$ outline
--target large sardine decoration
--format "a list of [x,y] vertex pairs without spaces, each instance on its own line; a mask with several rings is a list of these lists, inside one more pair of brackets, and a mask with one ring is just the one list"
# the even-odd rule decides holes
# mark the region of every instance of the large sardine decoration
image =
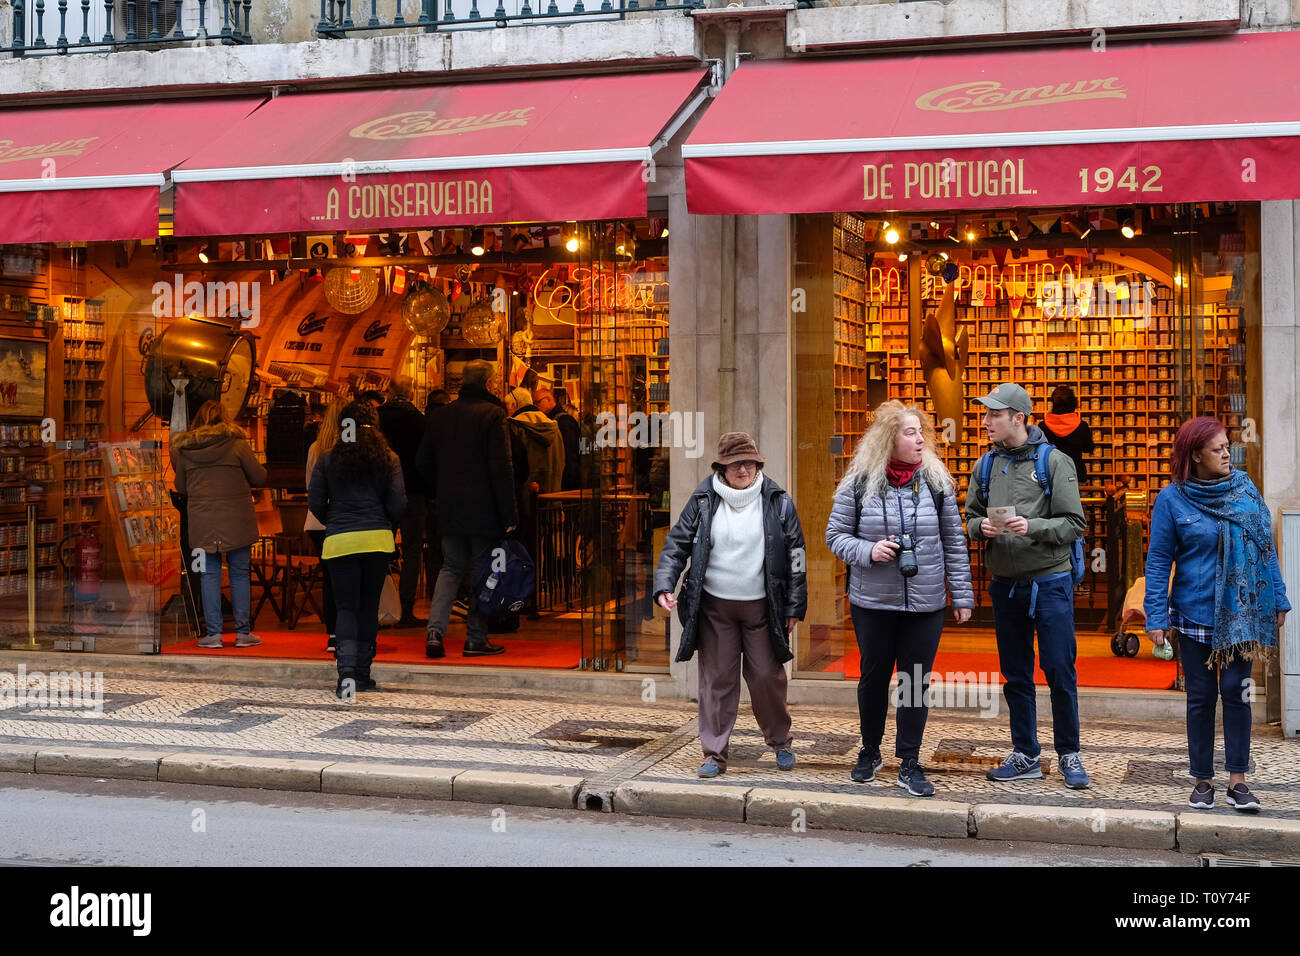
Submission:
[[924,320],[920,361],[926,377],[927,387],[936,412],[936,428],[943,439],[961,443],[963,436],[964,387],[963,375],[968,359],[968,338],[966,329],[957,330],[955,299],[958,282],[949,282],[935,313]]

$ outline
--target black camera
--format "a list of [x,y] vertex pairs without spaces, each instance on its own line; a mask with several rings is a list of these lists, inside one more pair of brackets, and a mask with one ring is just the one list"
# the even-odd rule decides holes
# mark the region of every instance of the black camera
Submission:
[[899,543],[898,562],[900,574],[905,578],[915,576],[919,570],[915,554],[913,537],[909,532],[901,535],[891,535],[891,539]]

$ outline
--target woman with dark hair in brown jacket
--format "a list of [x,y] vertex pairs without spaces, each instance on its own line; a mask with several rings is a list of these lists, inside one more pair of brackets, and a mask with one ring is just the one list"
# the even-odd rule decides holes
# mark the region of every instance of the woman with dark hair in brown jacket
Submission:
[[[221,571],[223,554],[228,565],[236,633],[236,648],[260,644],[260,639],[251,633],[251,594],[250,571],[251,544],[260,537],[251,493],[252,487],[266,482],[267,471],[256,459],[242,429],[227,420],[219,402],[209,400],[202,405],[194,417],[190,429],[171,437],[170,452],[177,492],[186,495],[189,547],[202,551],[201,590],[206,632],[198,646],[213,649],[222,647],[223,619],[221,601]],[[193,555],[185,555],[183,560],[192,561]]]

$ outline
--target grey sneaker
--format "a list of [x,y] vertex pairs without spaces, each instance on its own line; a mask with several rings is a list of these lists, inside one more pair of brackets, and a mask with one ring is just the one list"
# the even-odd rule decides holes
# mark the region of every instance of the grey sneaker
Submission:
[[1075,752],[1059,755],[1059,766],[1067,786],[1073,789],[1088,789],[1090,785],[1090,780],[1084,768],[1079,753]]
[[235,646],[239,648],[261,645],[261,639],[257,634],[238,634]]
[[1000,766],[989,771],[986,776],[989,780],[1001,782],[1023,779],[1037,779],[1042,777],[1041,763],[1038,757],[1031,758],[1018,751],[1013,751]]
[[795,755],[787,748],[783,748],[776,751],[776,761],[778,768],[783,771],[787,771],[793,769],[796,763]]
[[1252,812],[1257,811],[1261,808],[1261,804],[1257,798],[1244,783],[1239,783],[1229,787],[1227,794],[1227,801],[1229,805],[1238,810]]
[[197,646],[201,648],[216,649],[223,648],[222,635],[208,635],[198,641]]
[[1214,809],[1215,791],[1210,783],[1200,781],[1196,785],[1188,801],[1188,807],[1202,809]]

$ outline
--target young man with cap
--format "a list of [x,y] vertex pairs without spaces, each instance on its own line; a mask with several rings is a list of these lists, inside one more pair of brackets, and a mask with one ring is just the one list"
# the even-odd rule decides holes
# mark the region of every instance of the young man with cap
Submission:
[[1037,734],[1034,641],[1037,632],[1039,660],[1051,691],[1054,744],[1066,785],[1080,790],[1090,785],[1079,754],[1072,544],[1086,529],[1074,464],[1066,454],[1054,448],[1047,457],[1046,488],[1038,473],[1038,452],[1047,441],[1038,426],[1027,424],[1033,405],[1024,387],[1005,382],[977,401],[987,408],[982,423],[994,447],[985,486],[979,462],[972,475],[966,499],[967,534],[972,542],[986,541],[985,562],[991,576],[989,589],[993,607],[1000,664],[1005,681],[1004,694],[1009,708],[1013,753],[987,776],[996,782],[1042,777]]

